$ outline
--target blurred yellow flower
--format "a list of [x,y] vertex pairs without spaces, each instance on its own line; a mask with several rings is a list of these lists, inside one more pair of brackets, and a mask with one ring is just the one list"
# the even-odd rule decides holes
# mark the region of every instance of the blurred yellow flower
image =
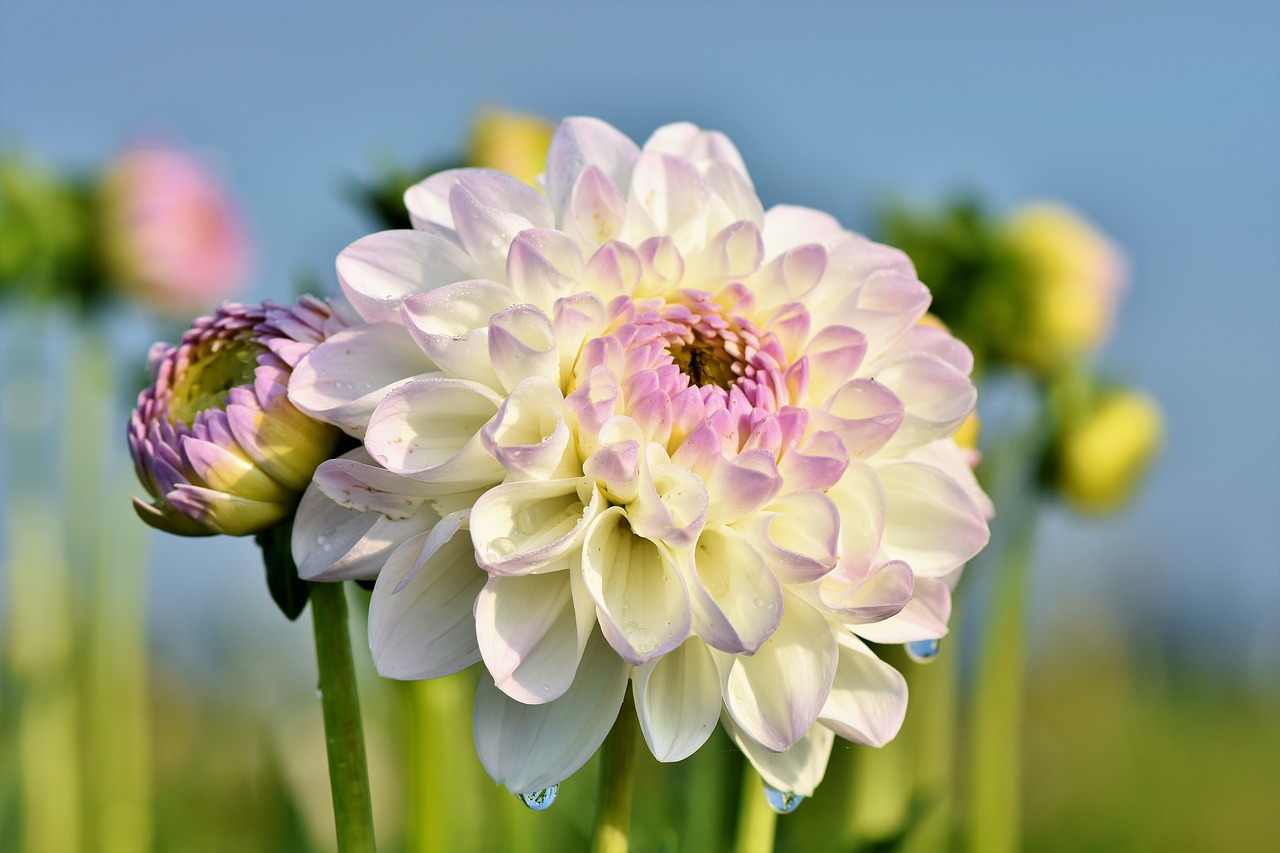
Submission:
[[1104,236],[1071,210],[1057,204],[1035,203],[1016,212],[1005,227],[1010,246],[1023,262],[1030,280],[1029,313],[1021,356],[1037,367],[1050,367],[1080,356],[1099,345],[1110,331],[1119,292],[1126,276],[1126,265],[1120,253]]
[[1066,501],[1079,510],[1096,513],[1106,513],[1119,508],[1131,497],[1158,451],[1162,441],[1163,419],[1158,405],[1146,395],[1128,390],[1120,390],[1104,395],[1079,421],[1065,428],[1061,441],[1059,465],[1060,486]]
[[492,169],[508,173],[531,185],[545,169],[547,153],[555,127],[549,122],[539,117],[520,113],[497,110],[484,110],[476,118],[467,152],[467,163],[474,167]]

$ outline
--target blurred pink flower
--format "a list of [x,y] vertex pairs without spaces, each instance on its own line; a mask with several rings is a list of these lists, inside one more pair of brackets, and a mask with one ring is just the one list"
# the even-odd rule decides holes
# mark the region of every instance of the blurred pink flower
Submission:
[[245,280],[250,254],[244,223],[223,186],[202,162],[190,153],[165,144],[147,143],[131,148],[110,166],[103,182],[103,249],[109,271],[123,289],[163,312],[180,316],[208,309],[238,291]]

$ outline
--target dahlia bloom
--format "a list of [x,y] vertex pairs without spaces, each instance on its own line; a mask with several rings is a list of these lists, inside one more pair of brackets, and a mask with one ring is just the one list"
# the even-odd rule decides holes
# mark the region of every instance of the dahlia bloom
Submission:
[[724,135],[681,123],[659,129],[642,148],[600,120],[576,118],[559,125],[549,152],[543,193],[497,171],[459,170],[435,174],[405,193],[415,230],[374,233],[343,250],[336,265],[343,290],[366,323],[338,333],[301,360],[290,382],[290,398],[300,409],[363,440],[363,449],[321,465],[295,524],[294,550],[312,558],[335,517],[375,532],[368,541],[344,539],[333,570],[313,558],[309,577],[352,577],[350,552],[383,554],[370,606],[369,639],[378,671],[396,679],[432,679],[483,661],[473,727],[479,758],[494,779],[520,795],[549,788],[579,768],[600,745],[618,715],[629,681],[645,742],[658,760],[675,761],[694,753],[720,721],[772,788],[793,798],[813,794],[836,736],[878,746],[896,735],[906,707],[906,682],[863,642],[909,643],[944,636],[956,572],[987,542],[989,506],[951,436],[974,408],[970,352],[944,330],[918,325],[930,298],[904,254],[846,231],[825,213],[793,206],[762,210],[739,153]]
[[248,240],[242,220],[222,185],[199,160],[181,149],[165,145],[149,144],[133,148],[122,156],[109,168],[102,185],[104,250],[109,267],[122,286],[163,312],[184,316],[207,309],[234,293],[243,282],[249,258]]
[[183,535],[247,535],[274,525],[291,514],[317,465],[331,456],[341,432],[298,411],[287,399],[287,384],[292,369],[312,347],[349,323],[331,303],[304,296],[296,306],[223,304],[213,316],[198,318],[176,347],[158,342],[149,353],[149,369],[154,381],[139,396],[128,427],[128,438],[137,474],[153,501],[133,500],[138,515],[152,527]]

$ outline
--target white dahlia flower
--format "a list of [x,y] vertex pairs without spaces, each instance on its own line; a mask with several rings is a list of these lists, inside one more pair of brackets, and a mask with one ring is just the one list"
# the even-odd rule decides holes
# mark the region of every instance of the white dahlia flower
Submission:
[[377,668],[386,677],[423,680],[484,663],[473,722],[478,756],[494,779],[518,794],[549,788],[575,771],[595,752],[616,720],[629,680],[643,736],[656,759],[675,762],[695,752],[720,721],[770,786],[789,795],[809,796],[822,778],[835,735],[877,747],[896,735],[906,708],[906,682],[862,642],[909,643],[943,636],[956,572],[987,542],[990,507],[951,436],[974,408],[970,351],[942,329],[917,325],[931,298],[904,254],[850,233],[824,212],[782,205],[764,212],[737,151],[725,136],[684,124],[663,127],[641,148],[601,120],[575,117],[554,134],[542,192],[499,172],[460,169],[434,175],[405,193],[416,230],[376,233],[349,246],[336,262],[342,287],[366,324],[340,332],[315,348],[293,373],[289,396],[297,407],[362,439],[364,448],[322,465],[296,519],[295,552],[305,577],[324,579],[377,575],[370,611],[370,641]]

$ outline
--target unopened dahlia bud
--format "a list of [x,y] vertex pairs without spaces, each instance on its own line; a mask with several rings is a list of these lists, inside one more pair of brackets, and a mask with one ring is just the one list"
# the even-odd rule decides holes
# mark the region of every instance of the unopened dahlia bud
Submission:
[[111,166],[100,189],[104,258],[114,282],[161,312],[181,316],[206,310],[236,292],[244,282],[250,252],[243,222],[222,185],[200,161],[187,152],[171,146],[150,144],[130,149]]
[[1005,227],[1009,244],[1021,262],[1027,277],[1029,312],[1019,356],[1035,366],[1052,367],[1096,349],[1109,333],[1126,273],[1124,258],[1108,239],[1071,210],[1056,204],[1038,203],[1017,211]]
[[317,466],[332,455],[341,432],[302,414],[288,400],[287,387],[294,365],[317,344],[349,324],[331,303],[307,296],[291,308],[268,302],[255,306],[226,303],[211,317],[198,318],[177,346],[156,343],[149,358],[154,383],[140,394],[127,433],[138,476],[154,501],[133,500],[140,518],[155,528],[182,535],[244,535],[259,532],[289,517]]
[[540,117],[502,110],[484,110],[476,119],[469,145],[466,161],[472,167],[493,169],[507,173],[531,185],[546,168],[547,153],[556,127]]
[[1118,390],[1104,395],[1077,421],[1067,426],[1060,439],[1058,464],[1059,485],[1067,502],[1083,512],[1104,513],[1118,509],[1132,496],[1159,450],[1163,429],[1161,412],[1157,404],[1147,396],[1130,390]]

